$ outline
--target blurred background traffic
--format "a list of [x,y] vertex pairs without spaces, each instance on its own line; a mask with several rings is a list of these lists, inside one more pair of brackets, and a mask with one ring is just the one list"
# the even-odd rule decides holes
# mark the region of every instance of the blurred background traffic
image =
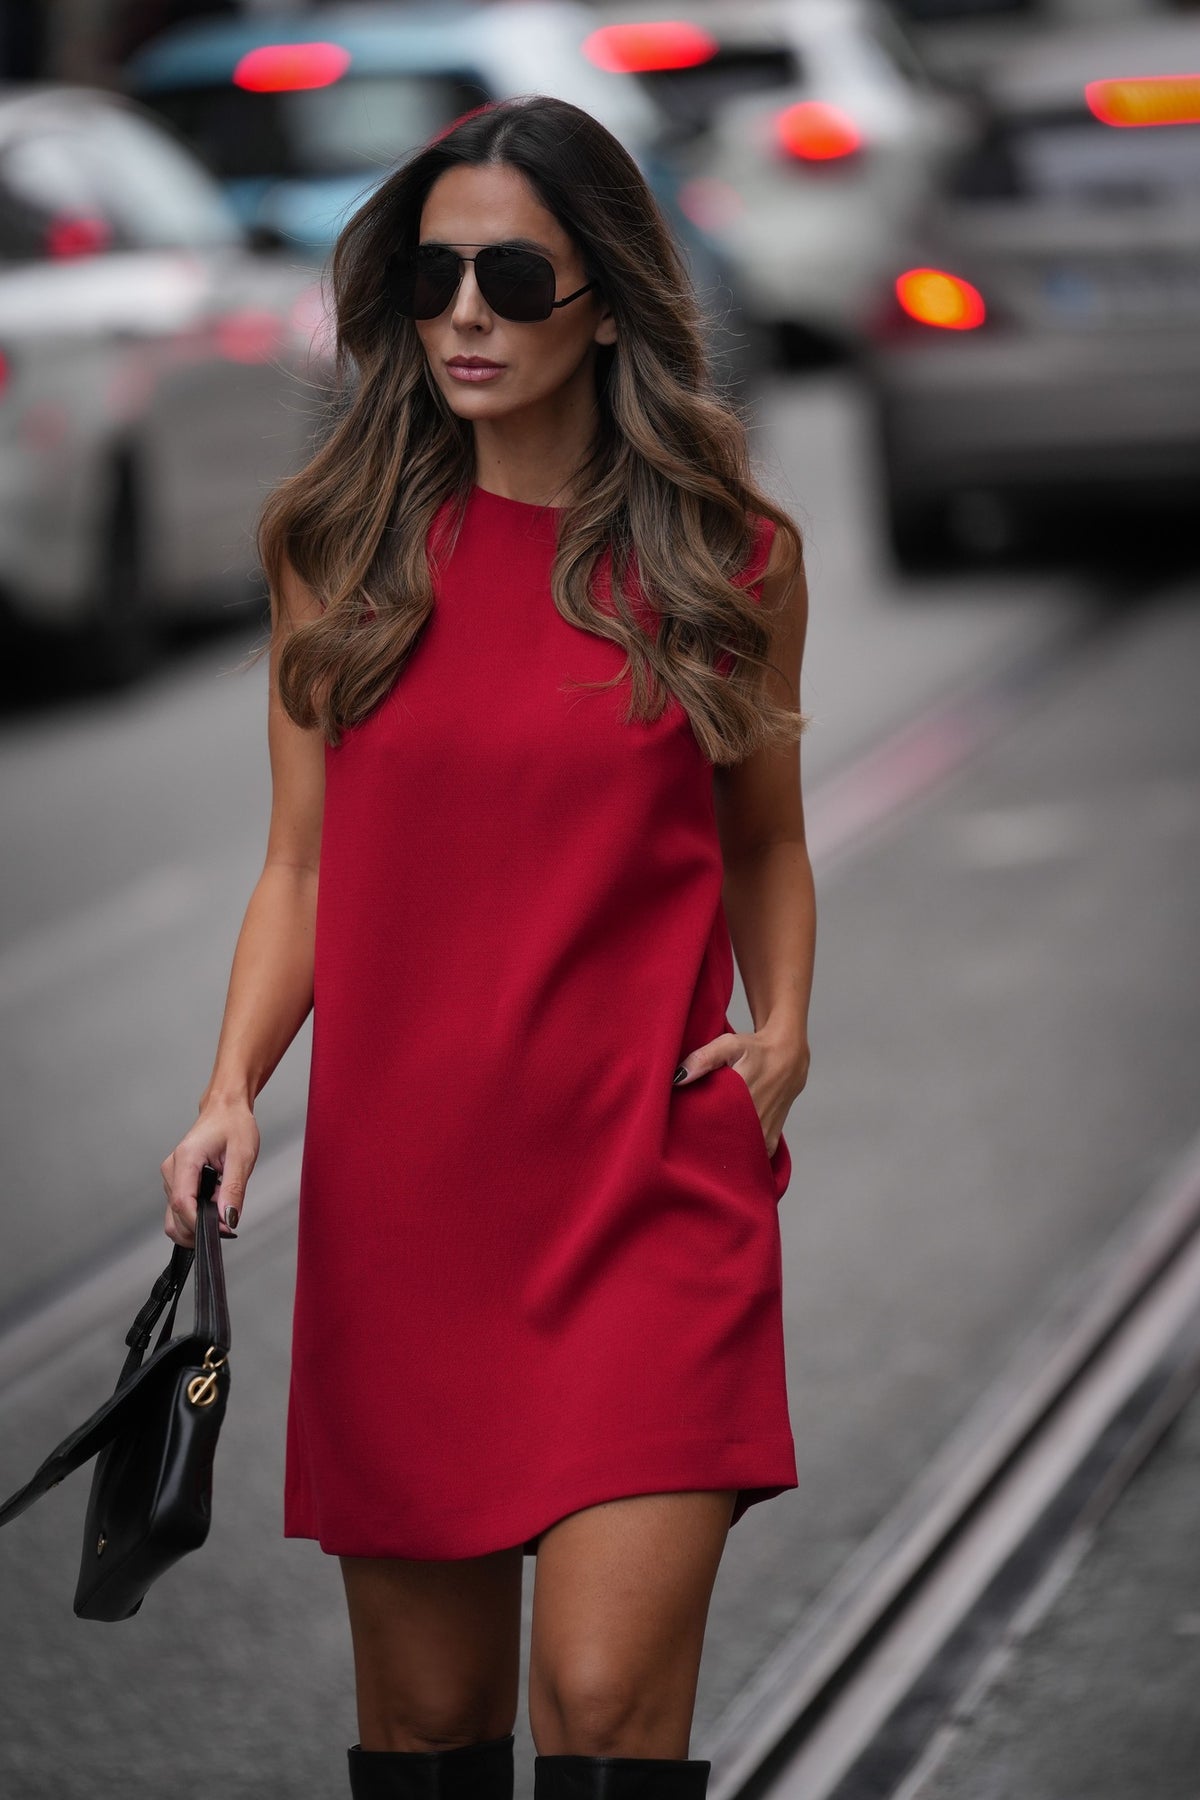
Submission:
[[739,395],[774,371],[852,365],[868,408],[879,517],[891,556],[906,570],[1017,548],[1030,528],[1099,502],[1187,503],[1197,473],[1200,353],[1200,15],[1118,0],[708,0],[690,6],[511,0],[473,6],[285,4],[283,0],[16,0],[0,9],[0,597],[8,626],[56,630],[64,664],[97,681],[135,676],[172,622],[236,603],[254,572],[249,528],[267,486],[302,459],[317,423],[330,342],[320,274],[341,222],[403,155],[472,104],[535,89],[572,99],[602,119],[637,156],[686,249],[709,319],[714,364]]

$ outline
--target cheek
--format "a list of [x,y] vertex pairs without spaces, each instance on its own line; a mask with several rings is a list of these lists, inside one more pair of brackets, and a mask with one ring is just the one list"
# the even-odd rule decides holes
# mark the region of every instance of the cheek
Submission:
[[525,385],[532,391],[551,391],[573,374],[587,354],[591,340],[576,331],[556,330],[548,324],[529,328],[531,335],[528,340],[513,346],[510,359]]

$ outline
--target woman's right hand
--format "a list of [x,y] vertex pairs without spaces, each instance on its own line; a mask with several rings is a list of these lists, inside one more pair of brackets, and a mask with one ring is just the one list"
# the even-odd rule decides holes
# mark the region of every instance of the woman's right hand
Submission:
[[246,1186],[260,1149],[260,1134],[249,1105],[222,1104],[206,1107],[188,1133],[159,1167],[167,1200],[164,1231],[172,1241],[186,1248],[194,1248],[200,1175],[205,1161],[222,1171],[215,1194],[222,1236],[232,1236],[243,1209]]

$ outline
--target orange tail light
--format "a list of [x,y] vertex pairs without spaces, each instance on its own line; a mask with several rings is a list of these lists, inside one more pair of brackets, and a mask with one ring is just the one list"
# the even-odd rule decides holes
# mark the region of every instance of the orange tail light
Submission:
[[841,109],[823,101],[802,101],[789,106],[777,115],[774,126],[776,141],[786,155],[805,162],[837,160],[854,154],[862,147],[862,136],[853,120]]
[[946,271],[928,267],[909,269],[896,278],[894,289],[897,300],[905,313],[918,322],[935,327],[962,330],[975,328],[982,324],[987,316],[985,302],[979,290],[966,280]]

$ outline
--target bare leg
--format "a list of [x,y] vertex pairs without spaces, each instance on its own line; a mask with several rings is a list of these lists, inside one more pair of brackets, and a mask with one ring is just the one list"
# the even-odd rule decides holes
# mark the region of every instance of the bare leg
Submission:
[[727,1535],[735,1497],[732,1489],[630,1496],[580,1510],[555,1523],[541,1538],[536,1561],[529,1687],[529,1718],[536,1750],[543,1755],[570,1754],[686,1758],[711,1591]]
[[349,1614],[355,1666],[359,1739],[364,1750],[440,1750],[501,1737],[513,1730],[519,1694],[520,1622],[523,1565],[521,1549],[507,1549],[487,1556],[445,1561],[340,1557]]

